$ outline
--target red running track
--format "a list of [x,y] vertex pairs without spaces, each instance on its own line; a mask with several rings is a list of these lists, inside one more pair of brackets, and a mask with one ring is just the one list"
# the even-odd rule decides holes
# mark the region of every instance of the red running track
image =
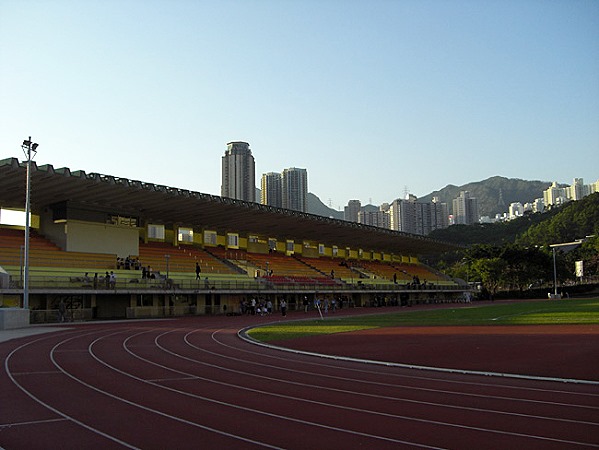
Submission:
[[419,448],[476,449],[578,449],[599,447],[599,384],[581,384],[444,373],[326,359],[256,346],[239,339],[236,331],[251,324],[280,319],[276,317],[201,317],[158,321],[76,325],[64,330],[0,343],[3,364],[0,379],[0,447],[7,449],[205,448],[210,449],[281,448],[296,449],[412,449]]

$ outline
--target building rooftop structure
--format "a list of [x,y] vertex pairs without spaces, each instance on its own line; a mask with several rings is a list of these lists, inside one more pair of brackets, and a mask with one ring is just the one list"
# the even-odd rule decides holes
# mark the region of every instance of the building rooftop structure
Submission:
[[[456,248],[456,245],[420,236],[279,208],[172,187],[96,173],[88,173],[79,170],[73,171],[68,168],[55,168],[51,165],[38,165],[32,161],[31,181],[32,189],[31,199],[32,213],[46,206],[62,203],[71,203],[84,205],[107,214],[119,214],[137,218],[140,222],[151,221],[155,223],[178,224],[201,227],[225,233],[233,229],[238,233],[257,234],[279,239],[316,240],[325,244],[391,253],[417,255],[438,253]],[[22,209],[25,201],[26,164],[15,158],[0,160],[0,207]]]

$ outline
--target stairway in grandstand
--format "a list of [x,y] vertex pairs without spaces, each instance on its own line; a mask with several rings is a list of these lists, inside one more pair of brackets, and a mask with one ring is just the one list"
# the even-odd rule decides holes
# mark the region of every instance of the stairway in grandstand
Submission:
[[139,255],[131,255],[132,258],[138,258],[142,265],[146,267],[150,266],[153,271],[159,271],[166,274],[166,266],[168,258],[169,271],[174,272],[195,274],[195,268],[196,262],[200,265],[202,274],[238,274],[242,272],[227,264],[207,251],[198,247],[190,245],[184,245],[174,246],[167,243],[159,242],[139,243]]
[[318,258],[308,258],[297,255],[294,255],[294,258],[300,261],[318,271],[323,276],[345,280],[350,280],[360,278],[360,273],[352,268],[345,260],[322,256]]
[[275,251],[266,254],[260,253],[252,253],[239,249],[228,250],[218,247],[208,250],[213,254],[221,259],[229,261],[256,278],[261,278],[273,284],[314,284],[327,285],[339,283],[341,282],[333,280],[327,275],[299,259]]

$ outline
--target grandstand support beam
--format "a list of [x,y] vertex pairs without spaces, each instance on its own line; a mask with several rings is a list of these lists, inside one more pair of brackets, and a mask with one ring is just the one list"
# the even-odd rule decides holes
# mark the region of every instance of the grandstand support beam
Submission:
[[28,139],[23,141],[22,148],[26,158],[27,167],[26,178],[26,190],[25,213],[25,233],[24,256],[24,272],[23,276],[24,280],[23,285],[23,309],[28,310],[29,308],[29,263],[30,241],[30,209],[31,173],[31,166],[32,158],[35,156],[38,145],[37,143],[33,143],[30,136]]

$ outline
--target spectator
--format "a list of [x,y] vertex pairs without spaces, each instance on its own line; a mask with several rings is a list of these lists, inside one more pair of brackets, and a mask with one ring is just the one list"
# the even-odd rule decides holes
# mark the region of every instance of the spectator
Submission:
[[58,319],[61,323],[65,321],[66,311],[66,305],[64,301],[64,299],[61,299],[59,303],[58,312]]

